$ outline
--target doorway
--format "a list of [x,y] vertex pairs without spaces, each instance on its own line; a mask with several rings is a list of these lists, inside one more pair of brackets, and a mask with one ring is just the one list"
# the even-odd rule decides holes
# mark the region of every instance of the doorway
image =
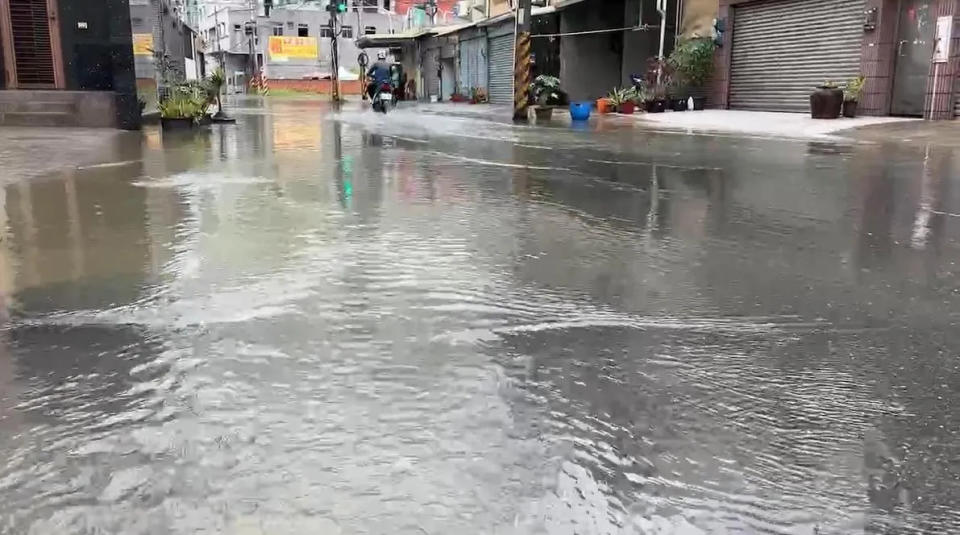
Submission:
[[452,96],[456,93],[455,80],[455,69],[456,69],[454,60],[451,58],[449,59],[441,59],[440,63],[441,69],[441,100],[448,101],[452,100]]
[[936,19],[932,6],[933,0],[900,0],[895,57],[895,66],[891,107],[891,115],[914,116],[922,116],[928,77],[934,46]]

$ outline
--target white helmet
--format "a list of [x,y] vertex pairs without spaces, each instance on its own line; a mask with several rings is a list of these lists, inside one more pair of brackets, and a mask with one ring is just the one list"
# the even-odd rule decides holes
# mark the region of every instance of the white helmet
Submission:
[[385,60],[387,56],[386,51],[382,50],[381,50],[377,52],[377,59],[380,60]]

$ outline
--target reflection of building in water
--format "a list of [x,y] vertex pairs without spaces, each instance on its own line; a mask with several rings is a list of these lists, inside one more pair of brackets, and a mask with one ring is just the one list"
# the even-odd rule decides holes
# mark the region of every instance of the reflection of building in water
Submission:
[[16,275],[10,284],[9,293],[18,295],[18,302],[28,309],[88,307],[96,300],[106,303],[121,303],[137,297],[148,258],[148,244],[145,225],[145,191],[130,184],[129,178],[140,173],[139,162],[126,166],[70,171],[58,180],[41,180],[17,183],[6,188],[6,214],[10,231],[8,247],[16,251]]

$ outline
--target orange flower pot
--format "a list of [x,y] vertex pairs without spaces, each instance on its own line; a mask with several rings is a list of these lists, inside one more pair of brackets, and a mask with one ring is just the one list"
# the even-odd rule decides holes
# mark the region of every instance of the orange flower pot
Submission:
[[597,99],[596,104],[598,112],[602,114],[611,113],[614,111],[614,107],[609,99],[605,98]]

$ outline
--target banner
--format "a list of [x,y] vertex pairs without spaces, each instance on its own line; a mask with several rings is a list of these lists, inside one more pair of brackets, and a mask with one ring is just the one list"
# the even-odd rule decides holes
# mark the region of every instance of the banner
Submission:
[[315,37],[269,36],[269,56],[272,61],[285,62],[292,58],[299,59],[307,59],[316,60],[318,56],[318,52],[317,41]]
[[132,34],[134,55],[139,56],[153,56],[153,36],[150,32],[145,34]]

